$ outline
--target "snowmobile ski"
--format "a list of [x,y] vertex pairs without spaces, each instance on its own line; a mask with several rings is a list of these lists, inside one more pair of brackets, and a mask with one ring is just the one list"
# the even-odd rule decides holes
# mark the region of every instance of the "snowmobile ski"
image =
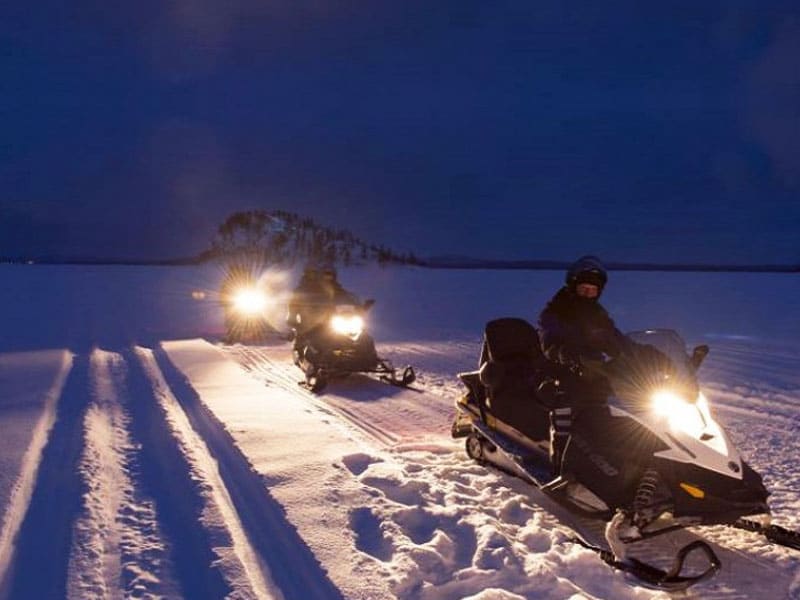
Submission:
[[[596,553],[606,564],[615,569],[630,574],[647,587],[673,592],[681,591],[714,576],[721,569],[721,562],[710,546],[702,540],[693,541],[682,548],[677,552],[672,567],[666,571],[648,564],[635,558],[618,559],[613,552],[593,545],[576,536],[571,541]],[[703,553],[709,561],[709,567],[704,571],[696,575],[681,575],[687,556],[696,551]]]
[[740,519],[732,524],[731,527],[761,534],[765,536],[768,541],[789,548],[796,550],[800,550],[800,532],[787,529],[783,527],[771,524],[765,525],[749,519]]

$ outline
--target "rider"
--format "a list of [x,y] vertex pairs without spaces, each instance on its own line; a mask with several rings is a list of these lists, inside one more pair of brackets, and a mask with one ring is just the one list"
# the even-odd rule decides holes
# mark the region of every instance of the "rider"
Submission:
[[293,328],[298,338],[304,336],[327,321],[337,304],[359,304],[358,298],[343,287],[337,279],[337,271],[333,265],[327,264],[320,266],[309,264],[305,268],[302,276],[289,302],[288,324]]
[[311,263],[304,268],[302,276],[289,301],[289,312],[287,320],[295,335],[294,348],[301,351],[308,341],[319,341],[327,332],[321,325],[327,323],[337,304],[360,304],[359,299],[340,284],[337,278],[336,268],[330,264],[317,265]]
[[598,301],[608,280],[607,272],[601,261],[596,256],[583,256],[573,263],[566,273],[565,284],[554,296],[540,314],[539,326],[542,349],[547,358],[562,365],[574,374],[567,383],[566,398],[553,408],[551,415],[551,457],[557,470],[570,433],[572,422],[572,406],[575,395],[585,399],[604,400],[608,391],[604,380],[581,374],[584,360],[603,360],[605,356],[612,357],[618,356],[630,343],[616,327],[610,316]]
[[580,365],[582,359],[600,360],[605,356],[616,357],[627,345],[627,339],[615,326],[614,322],[598,300],[608,280],[606,269],[596,256],[582,256],[568,269],[564,286],[554,295],[540,315],[539,324],[543,352],[549,359],[571,367]]

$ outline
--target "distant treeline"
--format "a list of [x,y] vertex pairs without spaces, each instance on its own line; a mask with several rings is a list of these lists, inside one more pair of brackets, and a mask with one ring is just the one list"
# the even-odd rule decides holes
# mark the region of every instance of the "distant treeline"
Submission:
[[[101,265],[156,266],[178,266],[199,265],[216,259],[216,254],[208,252],[191,257],[155,260],[151,259],[116,259],[77,257],[78,258],[50,257],[23,258],[17,257],[0,257],[0,264],[33,265]],[[732,265],[633,263],[607,263],[608,270],[617,271],[686,272],[735,272],[758,273],[800,273],[800,265]],[[434,269],[497,270],[554,270],[563,271],[569,266],[570,262],[527,260],[510,261],[448,258],[432,258],[430,259],[417,259],[413,264],[421,267]]]
[[367,243],[346,230],[335,229],[320,225],[311,219],[284,211],[253,210],[233,213],[219,227],[209,250],[202,255],[205,260],[221,259],[230,261],[240,259],[255,260],[263,264],[294,264],[308,262],[320,262],[343,265],[364,264],[370,263],[420,265],[421,261],[412,253],[398,253],[384,246]]
[[[489,260],[460,256],[440,256],[421,259],[411,252],[399,253],[384,246],[368,243],[348,231],[322,226],[311,219],[285,211],[254,210],[234,212],[219,226],[207,250],[195,256],[156,260],[116,259],[89,257],[0,257],[0,263],[23,264],[130,265],[170,266],[193,265],[219,261],[229,262],[243,260],[250,264],[273,265],[291,265],[309,262],[322,262],[341,265],[354,265],[376,263],[380,265],[399,264],[438,269],[541,270],[565,270],[569,265],[569,261],[541,260]],[[800,264],[792,265],[759,264],[753,265],[723,265],[711,264],[612,262],[605,265],[611,270],[620,271],[793,273],[800,273]]]
[[[606,267],[610,270],[619,271],[692,272],[763,272],[786,273],[800,273],[800,265],[771,265],[767,264],[757,265],[680,264],[605,262]],[[422,266],[441,269],[485,269],[508,270],[566,270],[570,265],[570,261],[534,260],[488,260],[463,257],[430,257],[422,262]]]
[[0,257],[0,264],[31,265],[96,265],[147,266],[174,266],[202,264],[205,260],[201,254],[196,256],[162,259],[153,259],[86,257],[82,256],[74,257],[60,257],[38,256],[30,258],[26,257]]

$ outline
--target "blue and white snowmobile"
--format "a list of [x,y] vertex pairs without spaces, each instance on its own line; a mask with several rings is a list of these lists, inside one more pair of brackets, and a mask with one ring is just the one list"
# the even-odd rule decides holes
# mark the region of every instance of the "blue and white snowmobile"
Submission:
[[651,587],[672,590],[684,589],[714,575],[722,565],[710,546],[698,538],[671,555],[671,568],[664,569],[634,557],[636,544],[691,526],[722,524],[763,534],[772,542],[800,550],[800,534],[769,524],[768,494],[761,477],[742,458],[721,425],[712,416],[706,399],[699,389],[696,372],[709,349],[701,345],[689,356],[679,335],[670,329],[629,333],[630,348],[612,360],[582,364],[581,375],[547,360],[541,352],[537,330],[523,319],[505,318],[487,323],[478,371],[458,375],[468,390],[456,403],[457,412],[452,431],[454,437],[465,437],[467,454],[480,463],[491,465],[528,481],[579,517],[575,522],[606,523],[602,541],[589,542],[577,526],[575,541],[597,552],[610,566],[629,572]]

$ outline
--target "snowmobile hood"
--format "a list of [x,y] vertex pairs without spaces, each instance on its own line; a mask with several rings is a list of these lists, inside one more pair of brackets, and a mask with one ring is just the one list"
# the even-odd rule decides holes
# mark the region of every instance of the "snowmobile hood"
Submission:
[[664,443],[666,449],[656,452],[654,456],[677,463],[693,464],[704,469],[738,480],[743,478],[743,463],[741,457],[724,430],[708,415],[705,420],[706,425],[701,429],[691,431],[672,424],[669,419],[646,411],[634,413],[614,405],[615,399],[611,399],[609,408],[612,416],[628,417],[636,421],[655,435]]

